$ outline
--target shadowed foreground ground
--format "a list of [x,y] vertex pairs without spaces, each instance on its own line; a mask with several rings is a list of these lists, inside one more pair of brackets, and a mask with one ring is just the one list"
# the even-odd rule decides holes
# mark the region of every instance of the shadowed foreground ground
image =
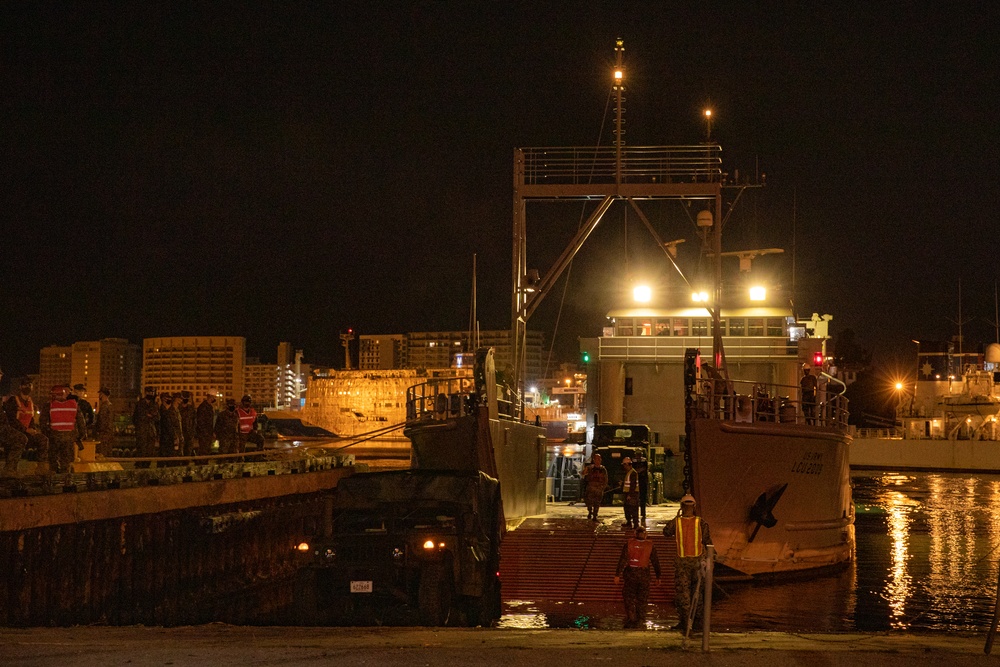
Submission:
[[993,655],[985,656],[983,635],[834,634],[730,633],[711,635],[711,653],[702,653],[700,635],[684,643],[679,633],[642,631],[370,628],[239,627],[217,624],[204,626],[172,628],[129,627],[95,627],[23,629],[0,629],[0,663],[7,665],[131,665],[211,665],[217,667],[256,665],[375,665],[379,667],[469,664],[477,667],[522,665],[562,667],[597,664],[621,667],[676,664],[682,659],[685,665],[731,665],[769,667],[780,665],[909,665],[915,662],[948,665],[1000,665],[1000,644]]

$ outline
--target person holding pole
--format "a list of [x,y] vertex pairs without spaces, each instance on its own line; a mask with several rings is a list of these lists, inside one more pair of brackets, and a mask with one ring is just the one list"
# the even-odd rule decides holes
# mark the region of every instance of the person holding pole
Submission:
[[700,517],[695,515],[696,502],[693,496],[687,494],[681,498],[679,514],[664,526],[663,535],[668,538],[674,538],[676,543],[675,574],[675,606],[680,620],[673,628],[687,632],[690,621],[697,615],[698,607],[697,592],[700,583],[699,576],[707,545],[711,544],[709,525]]

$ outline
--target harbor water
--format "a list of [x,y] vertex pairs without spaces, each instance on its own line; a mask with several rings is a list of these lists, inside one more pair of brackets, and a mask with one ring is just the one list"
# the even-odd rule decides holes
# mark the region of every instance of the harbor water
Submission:
[[[715,589],[712,612],[713,630],[760,630],[795,632],[909,631],[914,632],[984,631],[989,628],[996,597],[1000,551],[1000,475],[931,473],[859,472],[852,474],[855,505],[857,548],[855,562],[836,574],[775,584],[723,584]],[[549,627],[620,628],[624,616],[621,605],[557,605],[520,601],[506,607],[501,627]],[[672,608],[650,608],[648,626],[667,629],[677,621]]]

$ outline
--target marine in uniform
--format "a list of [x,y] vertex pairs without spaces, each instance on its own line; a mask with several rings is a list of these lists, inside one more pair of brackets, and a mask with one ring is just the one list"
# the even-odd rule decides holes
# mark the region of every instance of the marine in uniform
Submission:
[[135,455],[143,457],[150,457],[155,456],[158,448],[158,434],[160,417],[156,399],[155,387],[147,385],[144,389],[144,396],[137,403],[133,415],[133,421],[135,436],[136,450]]
[[698,578],[706,553],[705,547],[711,543],[708,523],[694,514],[696,502],[692,495],[684,495],[681,500],[681,513],[663,527],[663,535],[668,538],[674,538],[676,545],[675,572],[675,605],[680,621],[674,628],[685,630],[691,617],[697,613],[697,606],[692,610],[692,599],[698,583]]
[[623,501],[623,507],[625,518],[625,527],[633,529],[639,527],[639,475],[632,467],[632,463],[629,457],[622,458],[622,464],[624,471],[624,477],[622,485]]
[[239,421],[235,399],[229,398],[226,401],[226,408],[218,413],[215,423],[215,434],[219,444],[219,453],[224,454],[237,453],[238,440]]
[[622,550],[616,570],[615,583],[619,584],[624,574],[622,593],[626,613],[625,628],[645,627],[647,605],[650,587],[650,566],[655,573],[657,580],[660,580],[661,572],[657,551],[652,541],[648,540],[645,526],[641,525],[636,529],[635,536],[627,541]]
[[585,501],[588,511],[588,520],[597,521],[599,512],[605,491],[608,485],[608,473],[606,468],[601,464],[602,458],[600,454],[593,454],[590,464],[587,469],[584,481],[585,485]]
[[39,472],[43,474],[48,472],[49,462],[49,440],[41,431],[35,417],[35,407],[31,396],[32,388],[32,381],[23,377],[20,381],[20,393],[11,396],[4,402],[3,407],[9,426],[21,434],[26,438],[26,447],[30,450],[34,450]]
[[195,427],[197,443],[197,455],[210,455],[215,438],[215,427],[216,413],[215,406],[217,392],[213,389],[209,389],[205,397],[198,406],[196,412],[196,422]]
[[69,388],[64,385],[55,385],[51,390],[51,401],[42,406],[41,417],[42,430],[47,433],[50,444],[50,463],[55,473],[68,473],[75,458],[74,445],[79,449],[83,449],[82,441],[86,434],[86,423],[75,399],[69,398]]

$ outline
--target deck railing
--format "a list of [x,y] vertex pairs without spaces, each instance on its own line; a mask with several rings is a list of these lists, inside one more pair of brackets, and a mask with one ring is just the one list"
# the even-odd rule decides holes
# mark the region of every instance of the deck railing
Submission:
[[[474,414],[482,400],[476,389],[474,378],[470,377],[433,379],[407,388],[406,413],[407,422],[421,421],[444,420]],[[499,418],[503,420],[519,420],[523,406],[505,386],[498,384],[496,388]]]
[[800,387],[757,382],[717,379],[697,379],[695,409],[700,416],[741,423],[754,423],[763,422],[804,424],[832,428],[846,432],[848,428],[848,399],[841,395],[830,393],[820,393],[817,402],[802,401]]
[[[721,147],[717,144],[673,146],[630,146],[622,148],[621,183],[718,182],[722,178]],[[615,147],[542,147],[521,149],[524,160],[524,183],[531,185],[562,185],[615,183],[618,173]]]

